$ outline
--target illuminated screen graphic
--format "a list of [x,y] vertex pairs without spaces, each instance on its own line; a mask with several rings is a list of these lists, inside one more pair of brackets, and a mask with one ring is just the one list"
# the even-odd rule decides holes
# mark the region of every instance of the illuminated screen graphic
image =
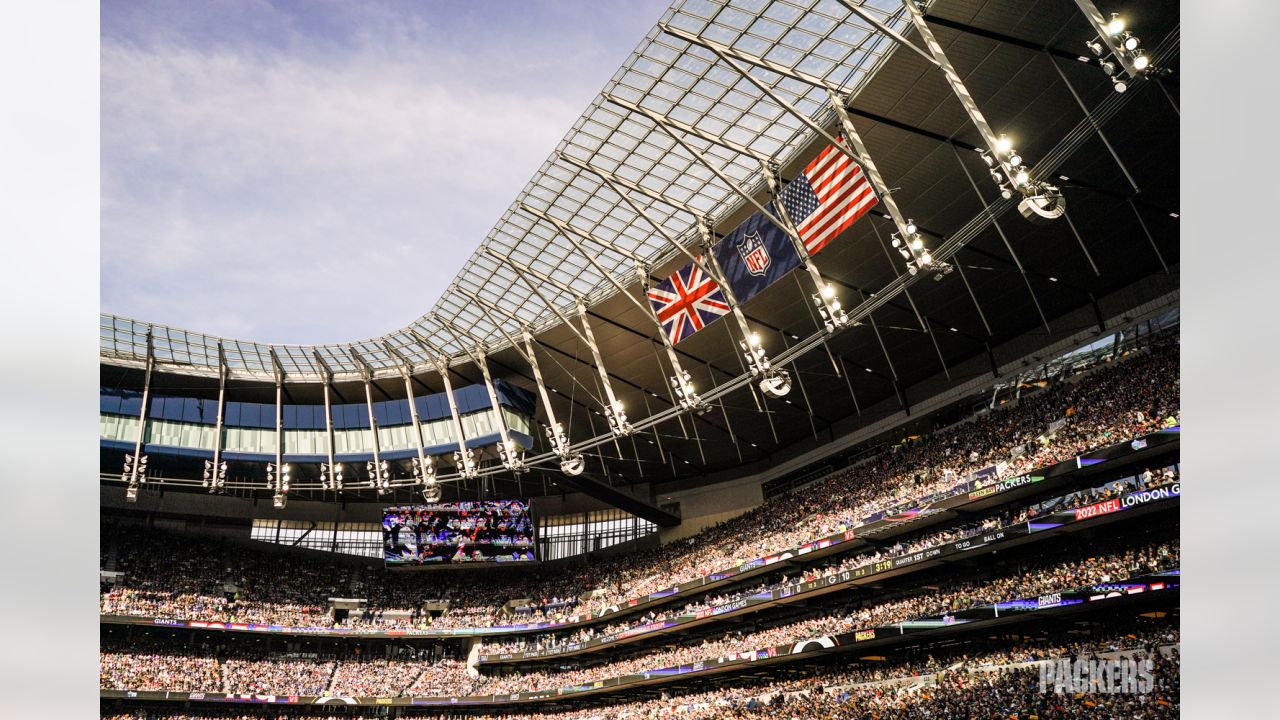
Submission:
[[534,533],[528,502],[523,500],[485,500],[388,507],[384,510],[382,524],[384,556],[387,565],[401,566],[472,562],[517,562],[534,560]]

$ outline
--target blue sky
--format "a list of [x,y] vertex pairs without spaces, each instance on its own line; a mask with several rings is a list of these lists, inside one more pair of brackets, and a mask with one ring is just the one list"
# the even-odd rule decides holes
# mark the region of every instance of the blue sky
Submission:
[[362,339],[395,329],[425,313],[568,129],[666,9],[666,0],[516,0],[392,2],[221,0],[215,2],[106,0],[101,8],[101,304],[104,311],[234,338],[276,343],[320,343]]

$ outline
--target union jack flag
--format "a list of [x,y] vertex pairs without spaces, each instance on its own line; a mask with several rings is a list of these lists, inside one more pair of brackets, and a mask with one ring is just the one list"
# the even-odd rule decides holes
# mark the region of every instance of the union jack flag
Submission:
[[662,327],[672,344],[676,344],[729,312],[730,307],[717,283],[695,263],[691,263],[648,290],[647,297]]
[[797,230],[808,253],[814,255],[879,202],[861,167],[834,145],[828,145],[816,158],[807,165],[803,173],[787,185],[780,194],[780,199]]

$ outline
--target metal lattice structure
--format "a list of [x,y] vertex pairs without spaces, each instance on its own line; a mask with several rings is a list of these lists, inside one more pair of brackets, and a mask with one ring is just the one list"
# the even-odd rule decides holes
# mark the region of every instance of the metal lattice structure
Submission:
[[[623,250],[601,249],[596,261],[624,285],[634,282],[633,255],[656,267],[677,254],[633,208],[632,202],[686,245],[697,241],[696,218],[684,210],[633,192],[627,202],[597,177],[560,160],[561,154],[607,171],[710,217],[728,217],[743,201],[650,120],[608,103],[605,96],[614,96],[785,165],[813,140],[815,134],[708,50],[666,34],[656,25],[570,130],[428,313],[406,328],[371,339],[336,345],[262,345],[108,315],[100,317],[100,350],[104,361],[145,364],[147,331],[151,331],[156,362],[178,371],[216,374],[220,343],[232,376],[270,378],[278,367],[292,382],[323,381],[327,370],[336,375],[361,373],[361,359],[377,377],[394,377],[406,361],[417,367],[434,367],[439,355],[466,356],[466,348],[432,316],[441,315],[466,328],[493,349],[505,346],[521,331],[513,316],[537,331],[559,321],[542,298],[571,313],[577,294],[594,303],[614,293],[614,287],[551,225],[518,209],[523,204]],[[894,42],[834,0],[755,0],[722,4],[701,0],[682,0],[667,11],[659,23],[724,44],[855,94],[895,48]],[[764,187],[759,165],[750,158],[697,137],[687,140],[726,176],[752,193]],[[795,108],[825,123],[832,116],[824,90],[759,69],[755,74]],[[515,270],[486,251],[488,247],[558,281],[570,290],[544,283],[541,298],[517,278]],[[895,29],[908,27],[903,6],[895,0],[871,0],[864,8]],[[508,313],[500,329],[459,287]]]

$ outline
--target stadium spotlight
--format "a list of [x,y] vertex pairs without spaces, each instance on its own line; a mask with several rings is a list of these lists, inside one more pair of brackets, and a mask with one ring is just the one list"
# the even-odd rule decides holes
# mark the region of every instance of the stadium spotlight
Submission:
[[997,153],[1004,154],[1008,154],[1012,149],[1012,140],[1006,135],[1001,135],[994,146]]
[[623,403],[619,400],[615,399],[611,405],[606,408],[606,415],[610,428],[614,435],[621,437],[628,436],[634,432],[634,428],[628,421]]
[[221,461],[216,467],[211,460],[204,460],[204,471],[202,481],[202,486],[208,488],[210,493],[215,493],[222,492],[225,487],[228,466],[226,461]]
[[838,327],[842,327],[848,323],[848,315],[842,308],[839,300],[834,298],[834,290],[830,285],[826,285],[821,292],[812,295],[812,299],[827,332],[833,332]]
[[366,461],[366,468],[369,475],[371,484],[375,489],[378,495],[382,495],[388,492],[390,485],[390,467],[386,460],[376,463],[372,461]]
[[343,463],[335,463],[332,469],[326,464],[321,463],[321,478],[322,488],[329,489],[339,490],[343,489]]
[[762,379],[759,386],[763,393],[767,396],[775,398],[781,398],[787,395],[791,389],[791,381],[789,373],[781,369],[775,369]]
[[680,407],[686,410],[696,410],[702,408],[705,403],[697,393],[690,374],[687,370],[680,369],[680,376],[675,375],[668,377]]
[[461,452],[455,451],[454,456],[455,466],[458,470],[460,477],[464,479],[474,479],[479,477],[479,470],[475,460],[475,451],[471,449],[467,449],[463,448]]
[[512,472],[513,474],[518,475],[528,472],[529,468],[525,462],[520,448],[508,437],[497,444],[497,450],[504,468]]
[[145,454],[140,456],[135,460],[134,455],[126,454],[123,465],[123,470],[121,479],[129,483],[134,489],[134,497],[129,500],[136,499],[136,489],[138,485],[145,484],[147,480],[146,474],[148,457]]
[[554,452],[560,459],[560,466],[563,473],[570,476],[581,475],[585,468],[585,462],[581,454],[571,450],[569,441],[561,423],[557,422],[552,425],[546,426],[545,431]]
[[918,228],[912,219],[908,219],[905,228],[907,235],[914,235],[918,232]]
[[[1100,36],[1086,43],[1092,53],[1098,58],[1099,66],[1111,80],[1114,90],[1119,93],[1126,92],[1133,78],[1125,78],[1126,73],[1135,76],[1146,73],[1150,67],[1150,58],[1140,49],[1141,41],[1138,36],[1126,30],[1125,21],[1116,14],[1112,14],[1112,18],[1104,30],[1115,40],[1108,47]],[[1113,54],[1109,55],[1108,50],[1113,50]]]
[[435,482],[435,471],[434,462],[430,455],[426,455],[421,461],[417,458],[412,458],[413,471],[414,477],[424,484],[430,484]]

